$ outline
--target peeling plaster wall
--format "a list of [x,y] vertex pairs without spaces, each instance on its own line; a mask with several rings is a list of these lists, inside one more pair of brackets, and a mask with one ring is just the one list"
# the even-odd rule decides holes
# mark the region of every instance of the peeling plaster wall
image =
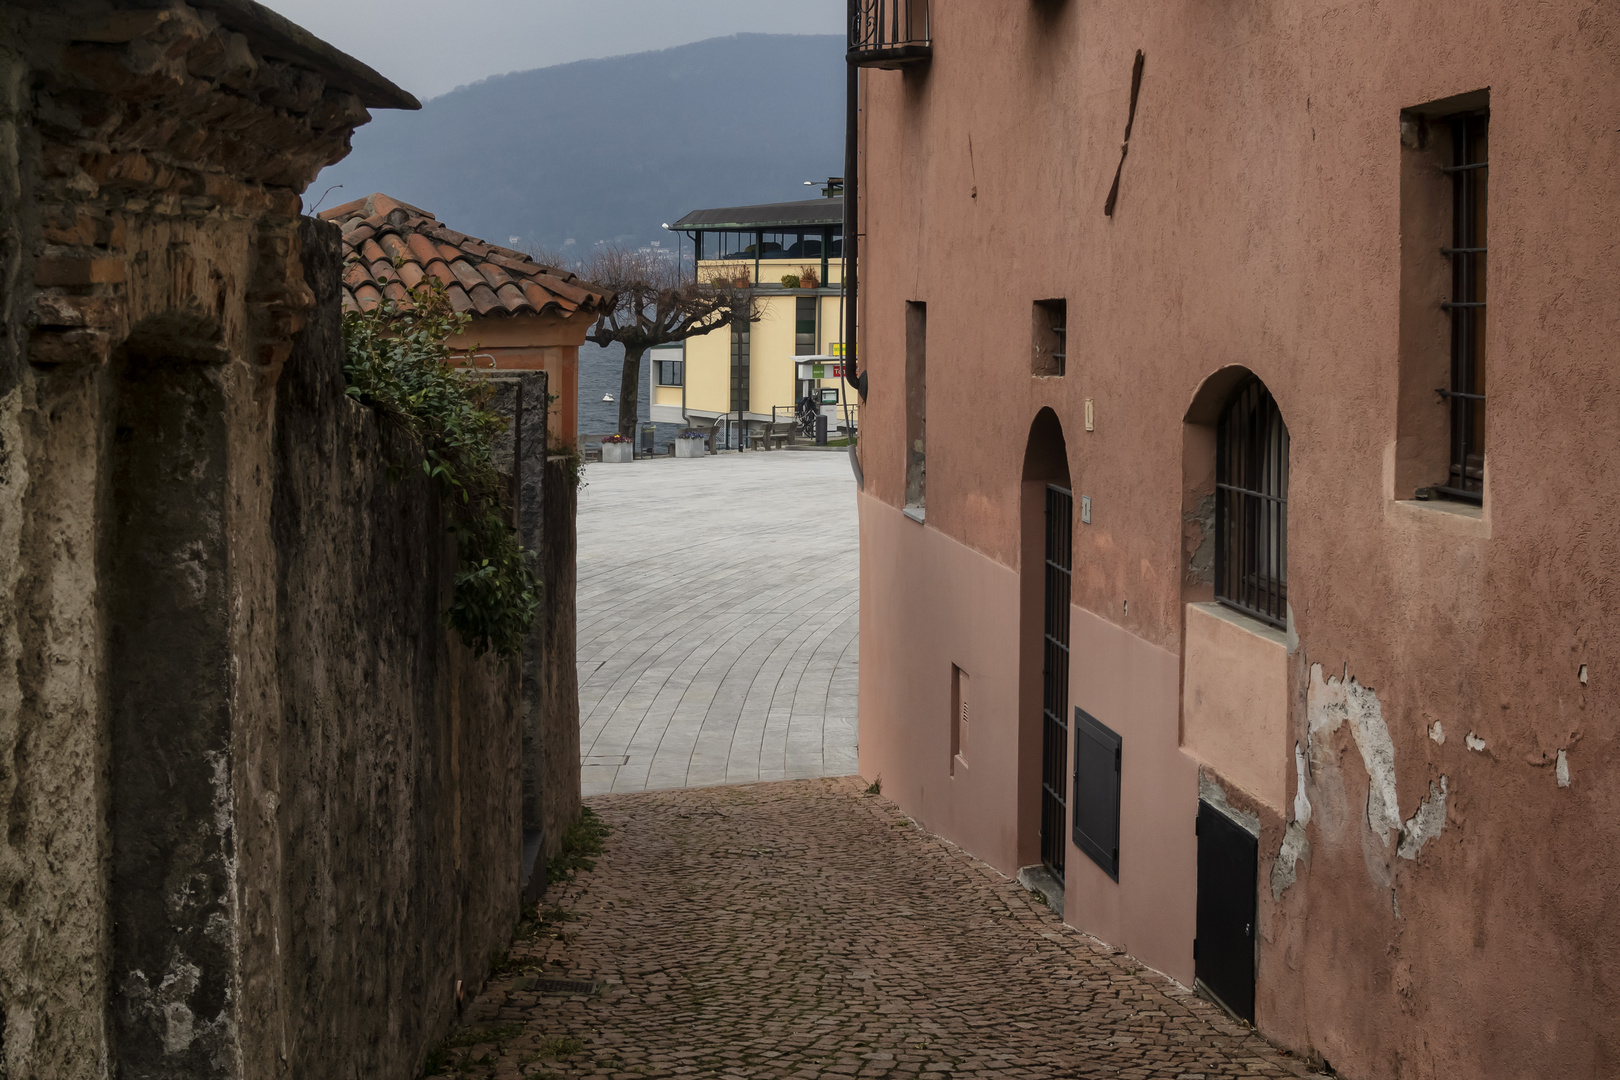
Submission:
[[[929,304],[929,518],[911,531],[863,527],[862,742],[888,763],[911,747],[929,769],[951,657],[944,647],[1017,596],[996,594],[957,614],[929,594],[884,585],[951,543],[1013,578],[1019,562],[1021,453],[1034,416],[1049,406],[1064,426],[1074,495],[1091,497],[1091,524],[1075,522],[1073,604],[1152,647],[1181,652],[1184,585],[1202,586],[1205,525],[1184,455],[1188,407],[1211,374],[1239,365],[1265,380],[1290,430],[1288,727],[1274,763],[1288,779],[1281,817],[1261,816],[1259,1015],[1261,1032],[1358,1080],[1620,1075],[1620,843],[1620,531],[1620,371],[1611,358],[1620,315],[1620,137],[1594,117],[1620,115],[1620,14],[1605,5],[1399,2],[1104,5],[1089,0],[1004,6],[933,0],[931,62],[907,71],[862,70],[862,349],[870,389],[860,449],[864,521],[904,503],[904,304]],[[1400,110],[1485,86],[1491,94],[1489,429],[1485,505],[1475,514],[1404,501],[1395,490],[1401,308]],[[895,787],[925,821],[977,853],[1016,848],[1017,816],[930,783],[926,793]],[[1063,378],[1030,378],[1030,303],[1047,297],[1070,298],[1069,371]],[[1136,50],[1146,63],[1115,215],[1101,214],[1117,166]],[[1097,670],[1070,695],[1128,695],[1140,673]],[[975,680],[975,708],[1011,712],[1017,700]],[[960,267],[996,287],[962,294]],[[1135,872],[1139,852],[1123,849],[1121,878]]]

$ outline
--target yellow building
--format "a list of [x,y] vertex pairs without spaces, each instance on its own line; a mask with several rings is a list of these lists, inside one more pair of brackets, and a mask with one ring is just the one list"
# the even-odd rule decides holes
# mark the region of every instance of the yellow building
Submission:
[[779,432],[794,421],[805,394],[815,395],[833,437],[858,425],[858,397],[842,379],[843,313],[841,290],[843,200],[837,196],[796,202],[699,210],[688,214],[670,227],[692,238],[699,280],[748,281],[758,302],[758,318],[647,353],[651,420],[717,430],[728,445],[753,443],[773,423]]

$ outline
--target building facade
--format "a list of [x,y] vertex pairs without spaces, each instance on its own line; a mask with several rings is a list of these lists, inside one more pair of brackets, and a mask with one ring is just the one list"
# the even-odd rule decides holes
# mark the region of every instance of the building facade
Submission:
[[750,323],[728,326],[648,353],[651,420],[709,428],[722,425],[746,439],[772,424],[790,424],[807,392],[815,396],[832,429],[857,426],[859,405],[843,382],[842,253],[843,199],[837,196],[796,202],[692,211],[671,227],[693,238],[697,278],[752,285],[759,317]]
[[1059,897],[1065,920],[1217,1000],[1273,1040],[1354,1078],[1606,1076],[1620,1072],[1619,783],[1614,767],[1620,620],[1608,602],[1620,578],[1620,375],[1609,357],[1620,317],[1619,14],[1592,6],[1177,4],[1108,9],[1078,0],[911,2],[894,35],[858,20],[861,368],[870,380],[861,440],[861,772],[929,829]]

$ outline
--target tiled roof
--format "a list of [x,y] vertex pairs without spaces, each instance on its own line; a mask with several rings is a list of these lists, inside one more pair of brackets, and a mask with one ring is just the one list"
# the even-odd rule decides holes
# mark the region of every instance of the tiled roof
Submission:
[[397,301],[407,300],[407,291],[430,275],[443,283],[455,311],[481,316],[529,315],[550,312],[565,318],[578,312],[593,320],[611,301],[612,295],[564,270],[543,266],[521,252],[492,245],[447,228],[429,212],[378,193],[319,213],[319,217],[341,225],[346,263],[343,280],[344,310],[371,310],[386,296]]

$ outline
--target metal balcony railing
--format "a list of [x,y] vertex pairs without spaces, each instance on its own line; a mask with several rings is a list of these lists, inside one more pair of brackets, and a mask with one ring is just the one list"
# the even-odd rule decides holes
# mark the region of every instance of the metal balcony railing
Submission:
[[928,61],[932,52],[929,15],[929,0],[852,0],[847,58],[849,62],[858,66],[893,69]]

